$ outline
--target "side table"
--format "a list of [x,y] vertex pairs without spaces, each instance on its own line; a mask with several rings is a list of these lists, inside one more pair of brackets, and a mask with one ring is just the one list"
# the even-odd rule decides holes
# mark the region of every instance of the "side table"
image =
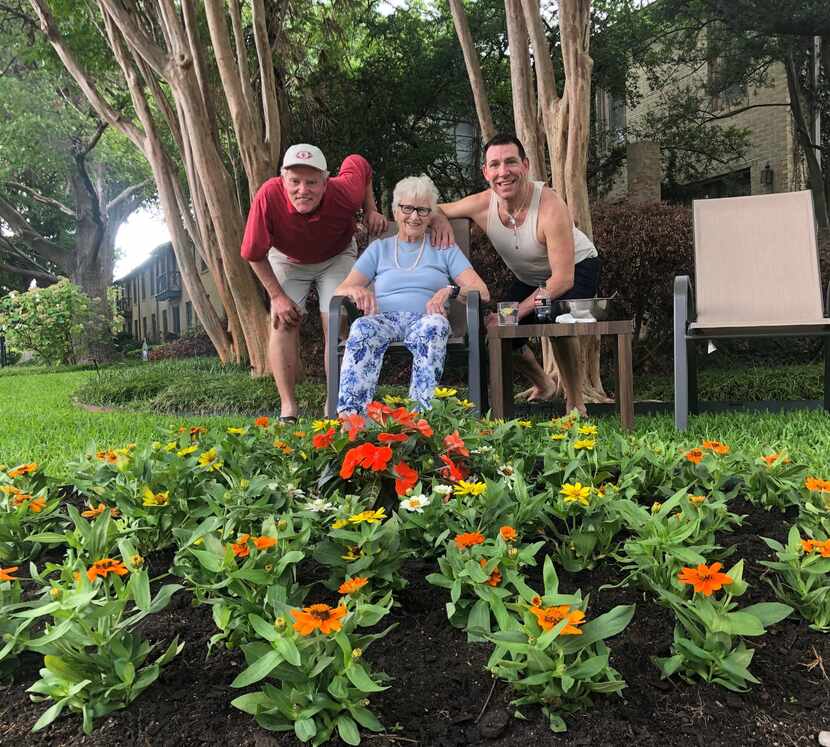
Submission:
[[631,343],[634,329],[634,319],[627,320],[572,323],[541,323],[488,327],[490,404],[494,417],[509,419],[513,414],[513,386],[512,339],[538,337],[575,337],[596,335],[605,336],[611,335],[617,337],[616,358],[616,377],[617,407],[624,430],[632,430],[634,426],[633,391],[633,377]]

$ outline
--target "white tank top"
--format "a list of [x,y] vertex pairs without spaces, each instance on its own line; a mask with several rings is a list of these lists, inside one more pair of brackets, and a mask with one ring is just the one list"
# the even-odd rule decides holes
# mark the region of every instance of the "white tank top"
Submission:
[[[537,286],[547,281],[551,274],[551,269],[548,258],[547,247],[537,240],[537,225],[543,185],[543,182],[531,182],[533,191],[525,220],[516,230],[504,226],[498,214],[498,199],[492,190],[488,210],[486,230],[488,237],[507,266],[519,280],[528,285]],[[587,258],[598,256],[597,250],[589,238],[574,225],[573,230],[575,257],[575,264]]]

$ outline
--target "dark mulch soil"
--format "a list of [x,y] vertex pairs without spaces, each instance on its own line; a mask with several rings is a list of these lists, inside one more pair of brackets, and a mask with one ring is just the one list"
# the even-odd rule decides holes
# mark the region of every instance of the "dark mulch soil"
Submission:
[[[401,606],[391,615],[398,627],[366,653],[373,666],[394,678],[393,687],[373,699],[373,706],[388,730],[385,735],[366,735],[365,744],[373,746],[418,745],[433,747],[483,744],[509,746],[520,744],[617,745],[816,745],[819,731],[830,729],[830,682],[815,661],[823,661],[830,671],[830,637],[810,630],[804,622],[785,621],[751,644],[757,649],[750,669],[763,683],[742,695],[713,686],[661,681],[648,656],[668,654],[673,625],[670,614],[633,589],[598,589],[619,579],[612,563],[571,577],[562,573],[562,591],[580,588],[591,595],[590,617],[621,603],[638,603],[636,615],[630,627],[611,642],[614,663],[629,684],[620,697],[598,697],[592,710],[568,718],[570,729],[564,736],[551,733],[538,710],[526,709],[527,720],[513,719],[509,693],[503,683],[495,683],[483,668],[490,647],[466,642],[464,634],[452,628],[445,619],[445,591],[428,586],[423,578],[432,569],[428,562],[407,565],[410,586],[400,595]],[[127,709],[100,720],[92,736],[83,736],[78,716],[64,716],[45,732],[31,735],[30,729],[45,705],[32,703],[25,691],[37,676],[38,657],[25,654],[11,686],[0,692],[0,745],[183,745],[224,744],[297,746],[294,737],[262,731],[250,718],[229,705],[238,692],[229,687],[243,663],[239,652],[222,650],[206,659],[206,643],[214,631],[209,609],[192,606],[187,593],[176,596],[168,609],[147,623],[145,635],[163,645],[177,635],[188,643],[182,653],[162,674],[160,680]],[[770,554],[758,536],[783,538],[786,518],[739,503],[738,512],[748,514],[741,528],[723,541],[745,557],[751,590],[745,599],[749,602],[772,598],[757,562]],[[156,559],[160,567],[169,561],[169,556]]]

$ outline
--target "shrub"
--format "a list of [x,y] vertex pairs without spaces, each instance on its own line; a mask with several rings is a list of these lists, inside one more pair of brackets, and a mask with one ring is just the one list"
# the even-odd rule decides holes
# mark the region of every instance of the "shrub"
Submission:
[[156,361],[168,359],[188,358],[217,355],[215,349],[208,335],[202,330],[196,330],[164,344],[152,348],[149,352],[149,361]]
[[91,300],[75,285],[63,277],[58,283],[46,288],[34,288],[22,293],[13,291],[0,300],[0,327],[4,328],[4,332],[8,346],[18,351],[33,349],[42,360],[51,365],[59,363],[76,363],[80,353],[82,332],[91,315]]

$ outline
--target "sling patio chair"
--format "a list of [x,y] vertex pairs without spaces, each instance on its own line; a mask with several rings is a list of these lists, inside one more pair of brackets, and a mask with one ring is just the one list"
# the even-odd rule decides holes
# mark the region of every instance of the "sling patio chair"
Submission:
[[[466,302],[452,301],[449,308],[450,335],[447,345],[447,359],[460,353],[465,356],[468,375],[469,397],[478,413],[484,413],[487,409],[487,392],[482,352],[483,348],[483,329],[480,296],[478,291],[470,291],[466,296]],[[328,364],[327,417],[335,418],[340,378],[340,369],[346,344],[342,341],[328,346]],[[341,320],[346,312],[349,324],[361,314],[346,296],[334,296],[330,302],[328,322],[328,339],[337,342],[340,338]],[[470,252],[470,221],[466,219],[452,219],[451,223],[459,249],[469,258]],[[398,231],[397,223],[390,221],[387,230],[380,238],[394,236]],[[386,354],[400,350],[407,352],[403,343],[392,343]]]
[[823,305],[813,205],[810,191],[713,199],[694,201],[695,283],[694,296],[689,276],[676,276],[674,283],[674,408],[676,429],[687,429],[689,411],[698,412],[696,350],[699,343],[715,339],[761,337],[819,336],[824,338],[824,409],[830,411],[830,310],[830,285]]

